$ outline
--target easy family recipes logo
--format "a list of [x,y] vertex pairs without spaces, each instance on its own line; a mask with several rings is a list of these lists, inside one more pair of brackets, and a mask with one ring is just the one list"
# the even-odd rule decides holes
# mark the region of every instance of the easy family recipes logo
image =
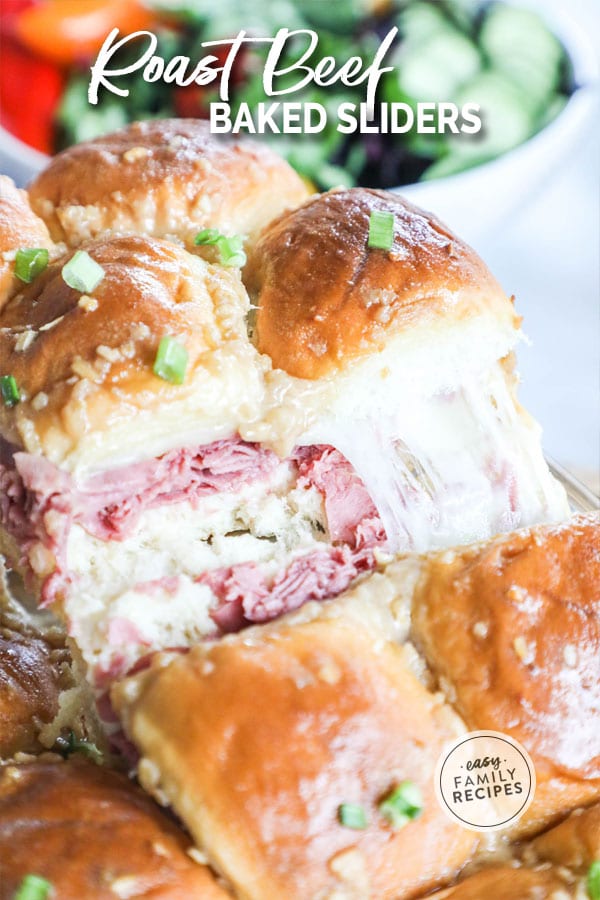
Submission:
[[441,806],[448,815],[463,826],[476,831],[496,830],[503,828],[523,815],[534,798],[536,783],[534,765],[526,749],[509,735],[490,731],[477,731],[461,736],[443,753],[438,763],[435,777],[436,793]]
[[[97,105],[100,88],[123,98],[129,97],[129,89],[119,85],[119,80],[138,71],[146,83],[162,82],[183,87],[193,85],[218,88],[218,101],[210,102],[210,126],[213,133],[251,133],[318,134],[330,124],[331,115],[336,116],[336,129],[342,133],[405,133],[413,130],[420,134],[452,133],[477,134],[482,128],[479,105],[473,103],[421,102],[414,104],[399,102],[376,102],[377,89],[383,76],[395,69],[384,63],[399,31],[393,26],[383,38],[370,61],[355,55],[342,62],[331,56],[319,54],[319,34],[314,30],[280,28],[273,37],[255,37],[242,30],[233,39],[204,41],[200,46],[210,52],[196,60],[180,55],[167,60],[158,54],[158,39],[151,31],[140,31],[120,37],[117,27],[108,34],[91,69],[88,93],[89,104]],[[247,101],[237,105],[234,114],[230,102],[230,87],[235,63],[242,49],[250,45],[264,45],[268,48],[262,76],[264,95],[270,100],[250,105]],[[332,86],[352,88],[365,85],[364,102],[341,102],[333,111],[322,103],[292,99],[312,86],[323,88]],[[119,66],[114,57],[131,44],[139,48],[138,58],[127,66]]]

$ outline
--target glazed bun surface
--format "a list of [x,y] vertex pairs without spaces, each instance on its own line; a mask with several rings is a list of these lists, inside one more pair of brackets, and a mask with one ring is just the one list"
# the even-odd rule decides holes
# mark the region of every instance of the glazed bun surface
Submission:
[[118,898],[151,898],[155,900],[180,900],[185,897],[219,900],[228,896],[218,885],[207,868],[193,861],[186,853],[189,843],[184,834],[138,789],[123,776],[80,759],[66,761],[41,761],[20,765],[9,765],[0,770],[0,899],[10,900],[24,877],[31,872],[45,878],[53,885],[53,895],[62,900],[114,900]]
[[210,134],[208,122],[191,119],[170,119],[135,123],[113,134],[70,147],[56,156],[30,186],[29,191],[33,208],[47,223],[54,238],[74,246],[105,233],[143,233],[157,237],[171,237],[191,245],[196,234],[204,228],[215,228],[228,234],[238,233],[253,239],[258,231],[286,208],[296,206],[308,196],[308,189],[291,167],[267,147],[253,142],[222,140]]
[[17,250],[28,248],[45,248],[50,250],[54,247],[44,222],[32,212],[26,191],[18,190],[10,178],[0,175],[0,310],[11,296],[24,284],[14,276],[14,260]]
[[571,898],[581,897],[581,893],[576,895],[569,881],[553,870],[536,871],[524,868],[516,868],[509,866],[495,866],[483,870],[467,878],[451,888],[431,895],[431,900],[481,900],[486,897],[495,900],[567,900]]
[[[310,199],[301,207],[286,213],[265,228],[249,258],[246,274],[250,292],[258,304],[257,339],[259,350],[271,356],[275,365],[298,377],[314,379],[347,367],[354,359],[382,349],[392,338],[423,329],[427,336],[439,325],[459,324],[480,316],[493,318],[497,329],[513,331],[517,322],[511,303],[477,254],[430,214],[389,192],[356,188],[333,191]],[[394,217],[394,239],[390,251],[368,247],[370,214],[391,213]]]
[[590,865],[595,861],[600,859],[600,802],[588,808],[576,810],[557,826],[535,839],[531,846],[536,857],[540,860],[549,861],[555,865],[564,866],[575,872],[586,875]]
[[[395,627],[373,596],[372,606],[361,604],[358,587],[358,607],[314,606],[278,624],[248,631],[212,646],[198,646],[166,667],[160,658],[150,670],[116,687],[112,694],[127,731],[145,757],[138,770],[156,773],[157,783],[215,866],[244,898],[369,897],[401,899],[416,896],[460,869],[478,838],[455,825],[443,813],[434,796],[433,780],[429,776],[446,742],[461,732],[462,725],[438,696],[431,695],[412,670],[412,655],[388,638]],[[409,780],[422,789],[423,814],[395,831],[378,811],[378,804],[397,784]],[[346,802],[362,806],[368,822],[360,831],[339,822],[339,807]]]
[[4,625],[0,610],[0,759],[7,759],[19,752],[31,753],[40,751],[39,732],[43,725],[48,723],[57,715],[61,690],[67,683],[65,651],[54,647],[38,634],[24,634],[20,631]]
[[433,671],[452,693],[457,710],[470,729],[506,732],[523,744],[533,758],[537,779],[536,799],[517,827],[527,830],[597,796],[600,781],[600,520],[592,513],[555,527],[540,527],[499,537],[487,544],[435,555],[426,560],[424,573],[413,598],[413,636]]
[[[87,453],[106,464],[112,455],[133,453],[132,443],[146,449],[149,442],[183,440],[182,425],[206,432],[210,441],[212,431],[234,430],[243,412],[252,419],[254,406],[262,401],[258,356],[247,340],[245,322],[248,300],[240,280],[229,269],[209,264],[172,243],[142,236],[124,236],[86,244],[86,253],[104,269],[104,276],[90,297],[68,286],[61,272],[67,256],[51,265],[8,304],[0,318],[0,354],[8,371],[15,377],[23,401],[16,406],[0,408],[0,427],[5,438],[33,453],[42,453],[51,461],[69,466],[69,459]],[[163,336],[172,336],[187,348],[188,358],[184,384],[173,384],[155,375],[152,368]],[[138,431],[129,428],[132,415],[138,416]]]

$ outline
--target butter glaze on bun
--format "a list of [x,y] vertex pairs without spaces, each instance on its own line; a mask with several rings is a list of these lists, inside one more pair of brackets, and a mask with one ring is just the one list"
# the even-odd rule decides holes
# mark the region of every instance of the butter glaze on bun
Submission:
[[596,799],[600,785],[600,527],[598,516],[591,514],[554,527],[541,527],[508,534],[485,545],[429,556],[413,599],[413,636],[433,671],[453,697],[456,709],[471,730],[493,730],[508,733],[524,745],[534,761],[538,786],[533,804],[514,828],[520,832],[536,831],[565,811]]
[[0,610],[0,758],[8,759],[18,752],[32,753],[40,752],[39,733],[43,725],[52,721],[58,712],[61,689],[68,683],[66,650],[52,645],[40,635],[32,632],[28,634],[4,624],[2,612]]
[[207,122],[193,119],[169,119],[135,123],[115,133],[73,146],[58,154],[28,188],[33,208],[46,222],[54,238],[74,246],[105,233],[143,233],[159,237],[172,237],[190,245],[199,230],[215,228],[228,234],[238,233],[250,238],[285,209],[302,203],[309,192],[303,181],[283,159],[265,146],[247,141],[233,141],[212,136]]
[[[138,771],[146,789],[160,788],[215,866],[244,898],[300,900],[309,897],[405,898],[417,896],[459,870],[477,842],[476,836],[449,821],[436,801],[431,773],[446,743],[462,732],[461,724],[439,695],[431,694],[420,680],[410,649],[399,647],[394,640],[395,624],[380,602],[387,590],[374,587],[367,604],[358,587],[341,606],[311,604],[279,624],[253,629],[212,646],[199,646],[167,665],[159,656],[149,670],[117,686],[112,695],[127,731],[145,757]],[[378,802],[404,780],[414,781],[423,793],[423,814],[394,831],[378,811]],[[341,803],[361,804],[369,822],[362,831],[343,826],[337,817]],[[143,781],[144,772],[156,773],[156,783]]]
[[114,900],[118,898],[151,898],[155,900],[180,900],[185,897],[219,900],[228,896],[218,885],[208,868],[195,862],[187,854],[189,840],[144,794],[121,775],[80,759],[73,758],[68,761],[42,761],[19,765],[8,765],[0,770],[0,899],[10,900],[24,877],[32,872],[49,880],[53,887],[52,895],[63,900]]
[[[216,431],[228,427],[234,430],[243,407],[251,419],[253,406],[262,401],[257,353],[247,340],[245,322],[248,300],[240,280],[230,270],[209,264],[173,243],[139,236],[125,236],[89,243],[85,250],[105,271],[91,298],[67,286],[61,272],[67,256],[54,263],[10,302],[0,317],[0,356],[20,389],[23,401],[13,408],[0,407],[0,429],[5,439],[65,467],[85,454],[100,462],[132,451],[132,443],[146,449],[149,441],[184,441],[181,430],[183,409],[187,412],[189,426]],[[154,375],[153,365],[161,337],[170,334],[186,346],[189,358],[184,385],[174,385]],[[24,349],[18,340],[25,332],[32,337]],[[137,415],[138,431],[130,429],[131,416]]]
[[564,873],[553,870],[544,869],[537,871],[525,868],[517,868],[510,866],[495,866],[483,870],[467,878],[451,888],[431,895],[430,900],[481,900],[486,897],[492,900],[566,900],[579,898],[585,895],[575,892],[570,879]]
[[0,175],[0,310],[12,295],[24,284],[13,275],[16,251],[22,248],[54,248],[45,223],[32,212],[26,191],[18,190],[10,178]]
[[535,839],[530,846],[537,860],[549,861],[555,865],[565,866],[575,872],[586,875],[589,867],[593,862],[600,859],[600,802],[588,808],[576,810],[557,826]]
[[[246,270],[247,284],[259,307],[257,315],[257,339],[259,350],[270,356],[275,365],[298,377],[314,379],[347,367],[353,359],[382,349],[391,338],[423,326],[429,334],[438,325],[460,323],[479,316],[492,317],[496,328],[514,330],[518,322],[510,302],[477,254],[434,217],[390,192],[356,188],[333,191],[311,199],[298,209],[286,213],[266,227],[251,255]],[[394,241],[390,251],[368,248],[370,214],[375,211],[394,214]]]

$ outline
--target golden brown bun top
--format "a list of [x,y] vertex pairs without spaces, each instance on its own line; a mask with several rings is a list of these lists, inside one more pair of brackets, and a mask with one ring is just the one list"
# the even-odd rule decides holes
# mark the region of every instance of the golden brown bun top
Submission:
[[53,245],[44,222],[32,212],[26,192],[18,190],[10,178],[0,175],[0,311],[4,304],[23,284],[14,275],[14,257],[17,250],[23,248],[44,248],[51,249]]
[[575,872],[586,874],[591,863],[600,859],[600,802],[587,809],[577,810],[559,825],[542,835],[532,842],[532,848],[539,859],[549,861],[556,865],[565,866]]
[[[498,319],[498,325],[511,328],[516,320],[511,303],[477,254],[430,214],[418,209],[395,193],[357,188],[329,192],[309,200],[300,208],[284,214],[265,229],[249,259],[246,271],[250,292],[258,300],[257,335],[259,350],[271,356],[275,365],[298,377],[314,379],[347,366],[352,359],[382,348],[391,335],[420,325],[446,324],[486,313]],[[394,242],[390,251],[368,248],[370,215],[376,211],[394,214]]]
[[[244,318],[248,301],[240,281],[230,270],[208,264],[172,243],[136,236],[101,239],[86,246],[86,252],[103,268],[104,276],[90,297],[66,285],[61,269],[71,254],[53,263],[6,306],[0,318],[0,354],[5,372],[14,375],[23,399],[15,408],[0,407],[0,427],[5,437],[33,452],[42,452],[54,460],[92,432],[109,433],[115,417],[129,420],[132,414],[145,407],[169,414],[170,404],[192,392],[194,377],[214,366],[213,352],[241,342],[244,346],[235,350],[235,358],[244,359],[244,352],[255,353],[247,341]],[[165,334],[175,337],[186,347],[189,357],[184,385],[173,385],[152,373],[159,342]],[[229,366],[221,377],[223,387],[234,368]],[[198,404],[205,399],[200,391]]]
[[309,193],[306,186],[290,166],[266,146],[246,141],[235,141],[212,136],[207,122],[193,119],[168,119],[134,123],[115,133],[70,147],[56,156],[29,187],[33,209],[45,219],[54,237],[73,245],[107,231],[147,233],[159,237],[171,235],[190,243],[198,231],[206,227],[252,236],[283,210],[301,203]]
[[23,765],[9,765],[0,770],[0,900],[10,900],[25,875],[32,873],[48,879],[54,887],[53,895],[62,900],[114,900],[119,897],[179,900],[185,897],[218,900],[227,896],[219,887],[208,869],[187,856],[188,839],[146,796],[123,776],[76,758],[66,762],[40,761]]
[[4,610],[0,607],[0,758],[8,759],[18,752],[38,752],[42,749],[38,741],[40,726],[51,721],[57,713],[61,689],[71,686],[68,668],[68,653],[58,640],[46,639],[33,629],[23,625],[18,628],[16,622],[4,614]]
[[[540,527],[503,536],[487,544],[430,557],[413,601],[413,634],[433,670],[455,693],[457,709],[469,728],[506,732],[521,742],[534,759],[538,784],[536,798],[528,816],[545,816],[541,803],[551,815],[589,801],[600,785],[600,519],[592,513],[558,526]],[[565,779],[570,786],[562,800],[558,788],[546,791],[543,784],[552,778]]]
[[433,894],[430,900],[485,900],[541,900],[565,900],[576,895],[568,879],[561,877],[561,873],[553,870],[534,871],[529,869],[521,869],[508,866],[495,866],[483,870],[467,878],[452,888]]
[[[430,775],[445,743],[460,731],[460,724],[436,695],[430,694],[411,670],[411,656],[391,641],[367,607],[361,614],[302,622],[306,611],[284,624],[248,631],[210,647],[197,647],[164,668],[159,657],[149,671],[116,687],[113,696],[128,731],[146,759],[141,765],[161,772],[160,786],[217,869],[247,898],[284,897],[289,900],[331,896],[393,898],[412,897],[462,866],[477,838],[454,824],[439,809]],[[423,790],[424,814],[396,832],[378,812],[377,804],[399,781],[413,781]],[[361,804],[370,822],[363,831],[342,826],[337,818],[340,804]]]

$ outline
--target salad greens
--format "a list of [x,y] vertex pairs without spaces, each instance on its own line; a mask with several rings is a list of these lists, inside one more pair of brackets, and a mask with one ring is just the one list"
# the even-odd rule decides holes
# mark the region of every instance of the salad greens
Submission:
[[[200,42],[230,37],[242,29],[257,35],[272,35],[280,28],[313,28],[319,32],[319,55],[332,55],[340,63],[353,54],[370,61],[382,37],[396,24],[400,33],[384,63],[395,68],[382,79],[377,101],[406,103],[415,108],[420,101],[480,104],[483,126],[479,135],[398,133],[343,134],[337,131],[337,115],[330,115],[325,130],[316,135],[293,136],[266,134],[256,138],[271,143],[299,172],[323,190],[338,184],[388,187],[450,175],[492,159],[526,141],[559,113],[573,88],[571,68],[564,48],[535,13],[500,2],[483,3],[476,0],[310,0],[257,0],[250,6],[235,0],[151,0],[159,19],[159,53],[167,58],[180,54],[199,59],[204,53]],[[174,116],[207,116],[211,100],[218,100],[215,88],[186,87],[144,82],[139,73],[128,76],[130,93],[127,103],[104,90],[95,108],[87,103],[88,71],[72,74],[58,111],[61,147],[119,128],[128,120]],[[268,48],[258,45],[244,53],[233,72],[232,119],[243,102],[252,107],[270,100],[263,92],[262,69]],[[341,102],[363,102],[363,88],[327,89],[312,86],[293,98],[319,103],[335,112]],[[119,60],[124,66],[138,51],[127,47]],[[281,64],[291,64],[295,60],[293,43]]]

